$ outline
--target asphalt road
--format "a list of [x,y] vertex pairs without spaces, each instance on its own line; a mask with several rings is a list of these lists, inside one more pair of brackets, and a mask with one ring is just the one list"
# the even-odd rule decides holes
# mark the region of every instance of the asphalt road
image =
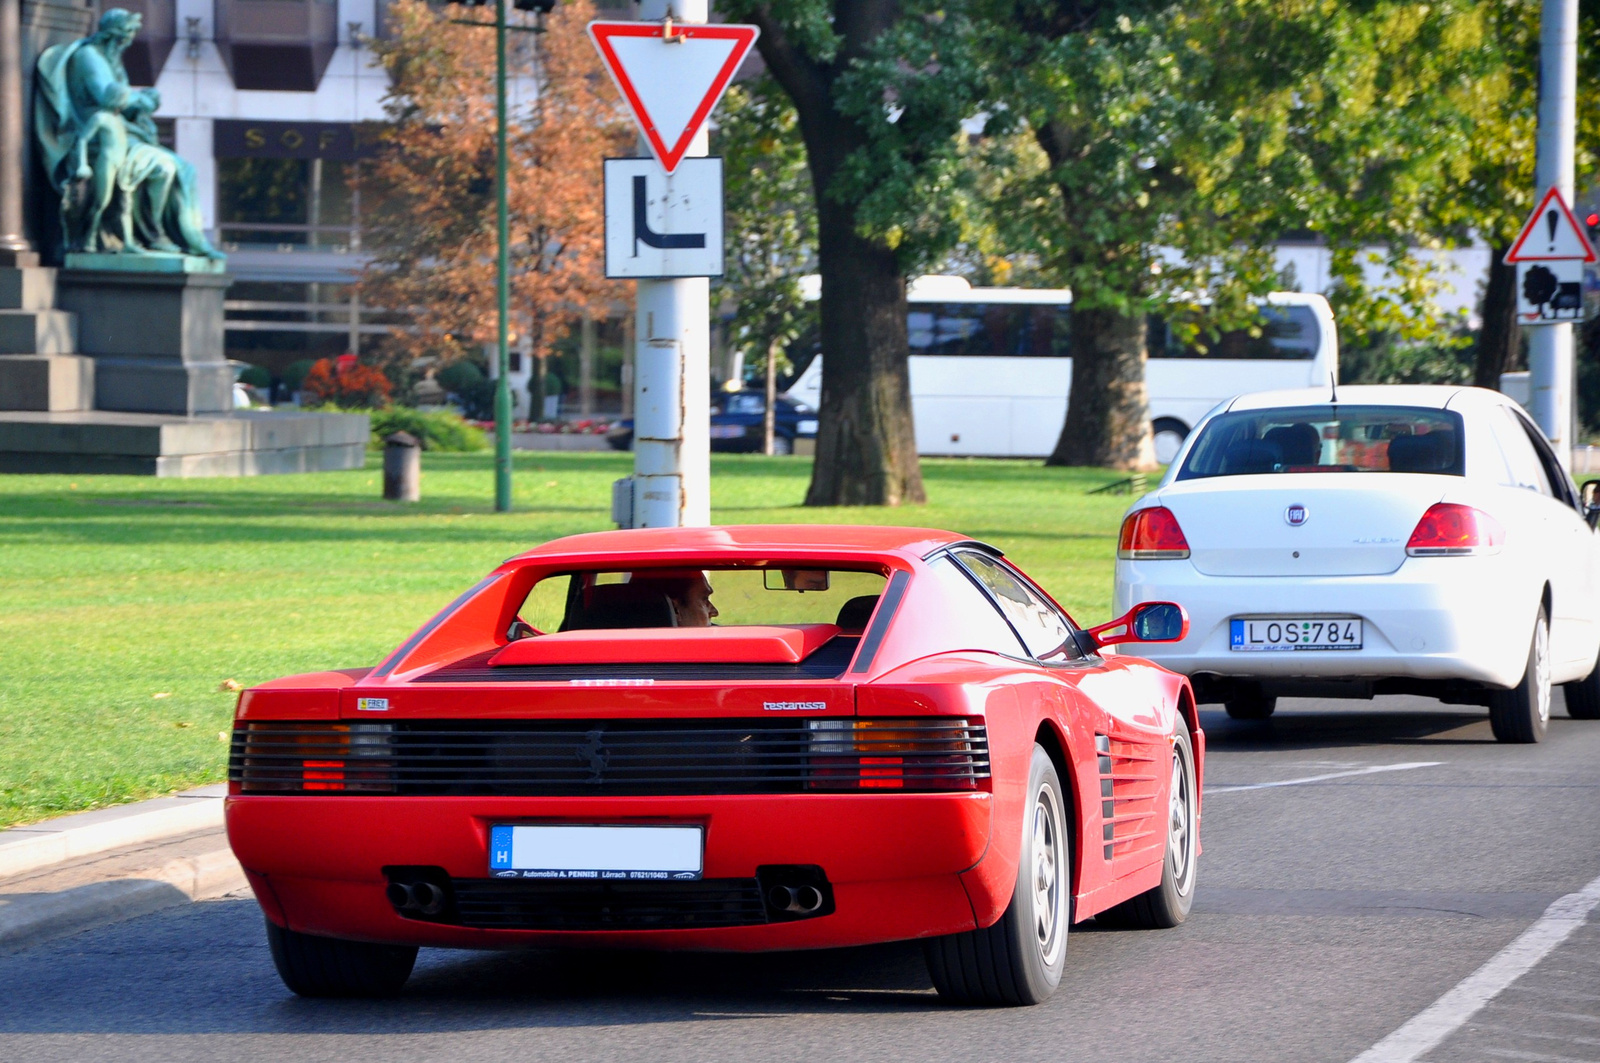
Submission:
[[[1233,724],[1218,710],[1204,712],[1210,745],[1198,902],[1188,924],[1167,932],[1074,929],[1063,991],[1040,1008],[994,1011],[943,1008],[934,998],[915,945],[775,956],[425,952],[403,996],[387,1002],[311,1002],[291,997],[274,975],[253,901],[238,897],[187,906],[0,957],[0,1060],[383,1060],[585,1060],[835,1060],[1267,1061],[1352,1061],[1497,957],[1555,902],[1600,878],[1600,723],[1567,720],[1559,701],[1546,743],[1528,748],[1496,745],[1483,713],[1393,697],[1373,703],[1292,701],[1265,725]],[[1437,1063],[1600,1060],[1600,908],[1579,928],[1422,1058]]]

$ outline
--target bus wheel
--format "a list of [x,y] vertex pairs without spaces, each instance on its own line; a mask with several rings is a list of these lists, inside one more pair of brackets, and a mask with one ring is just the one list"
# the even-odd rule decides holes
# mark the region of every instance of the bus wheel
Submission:
[[1174,418],[1163,417],[1155,420],[1152,425],[1156,460],[1163,465],[1170,464],[1177,455],[1189,432],[1189,428],[1182,422]]

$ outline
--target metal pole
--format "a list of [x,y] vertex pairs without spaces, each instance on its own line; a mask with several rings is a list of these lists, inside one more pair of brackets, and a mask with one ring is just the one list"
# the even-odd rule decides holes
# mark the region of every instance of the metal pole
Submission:
[[[633,525],[637,527],[703,526],[710,523],[709,457],[710,345],[709,278],[637,280],[635,328]],[[639,20],[659,21],[669,14],[679,23],[707,23],[710,15],[710,0],[641,0]],[[703,127],[687,153],[690,157],[708,155],[708,134]],[[641,142],[639,154],[648,155],[650,150]]]
[[496,201],[497,223],[497,359],[498,371],[495,398],[495,509],[499,512],[510,512],[512,500],[512,472],[511,453],[512,403],[509,380],[509,232],[507,182],[507,45],[506,0],[496,0]]
[[23,231],[23,170],[24,128],[20,22],[21,16],[21,0],[0,0],[0,265],[15,266],[37,265],[37,256]]
[[[1540,84],[1535,185],[1537,195],[1550,186],[1557,186],[1568,203],[1572,204],[1574,179],[1578,0],[1543,0],[1541,17]],[[1573,419],[1574,349],[1573,325],[1567,323],[1529,328],[1530,411],[1565,466],[1570,464]]]

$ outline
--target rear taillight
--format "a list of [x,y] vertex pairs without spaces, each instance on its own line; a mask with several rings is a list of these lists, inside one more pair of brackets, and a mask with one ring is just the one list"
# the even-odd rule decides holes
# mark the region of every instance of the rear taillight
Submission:
[[1191,556],[1189,546],[1174,514],[1164,506],[1138,510],[1128,515],[1122,525],[1117,556],[1121,559],[1179,559]]
[[1447,556],[1465,556],[1498,553],[1505,540],[1505,531],[1498,521],[1483,511],[1465,505],[1450,503],[1436,503],[1425,512],[1406,545],[1406,555],[1416,557]]
[[986,735],[983,725],[963,718],[930,717],[907,719],[829,719],[808,721],[807,790],[910,790],[957,791],[978,789],[978,780],[988,775]]
[[230,781],[239,783],[239,793],[394,793],[394,728],[390,723],[252,721],[236,724],[230,761]]

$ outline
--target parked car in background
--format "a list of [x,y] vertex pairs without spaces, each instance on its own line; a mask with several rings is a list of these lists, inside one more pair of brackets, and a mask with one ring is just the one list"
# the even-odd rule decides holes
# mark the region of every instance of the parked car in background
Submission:
[[1596,532],[1595,480],[1579,496],[1542,434],[1515,402],[1491,390],[1446,386],[1324,387],[1242,395],[1221,405],[1200,424],[1155,490],[1133,505],[1122,524],[1115,573],[1115,601],[1121,605],[1156,598],[1183,601],[1191,616],[1189,634],[1175,643],[1148,647],[1149,658],[1190,676],[1200,701],[1221,701],[1236,719],[1269,717],[1279,696],[1366,697],[1387,693],[1421,693],[1450,703],[1487,705],[1496,738],[1514,742],[1539,742],[1546,730],[1553,684],[1564,684],[1568,711],[1574,718],[1600,718],[1600,538]]
[[1173,927],[1187,916],[1196,885],[1204,743],[1187,680],[1133,656],[1103,656],[1103,646],[1181,638],[1186,620],[1176,603],[1143,603],[1115,622],[1085,631],[994,548],[950,533],[910,528],[800,525],[627,530],[561,538],[504,562],[376,665],[266,682],[241,694],[234,727],[226,814],[229,839],[265,913],[271,954],[286,986],[303,995],[375,995],[400,989],[421,946],[472,948],[578,947],[774,951],[920,939],[938,993],[954,1002],[1021,1005],[1045,1000],[1065,976],[1069,924],[1107,913],[1126,926]]
[[[765,393],[759,389],[745,389],[731,393],[719,391],[713,394],[710,411],[710,446],[713,451],[734,452],[761,452],[764,442]],[[787,395],[779,394],[775,409],[774,453],[793,454],[797,440],[815,440],[818,425],[816,412],[812,407]],[[615,450],[632,449],[633,419],[623,419],[607,435],[607,441]]]

